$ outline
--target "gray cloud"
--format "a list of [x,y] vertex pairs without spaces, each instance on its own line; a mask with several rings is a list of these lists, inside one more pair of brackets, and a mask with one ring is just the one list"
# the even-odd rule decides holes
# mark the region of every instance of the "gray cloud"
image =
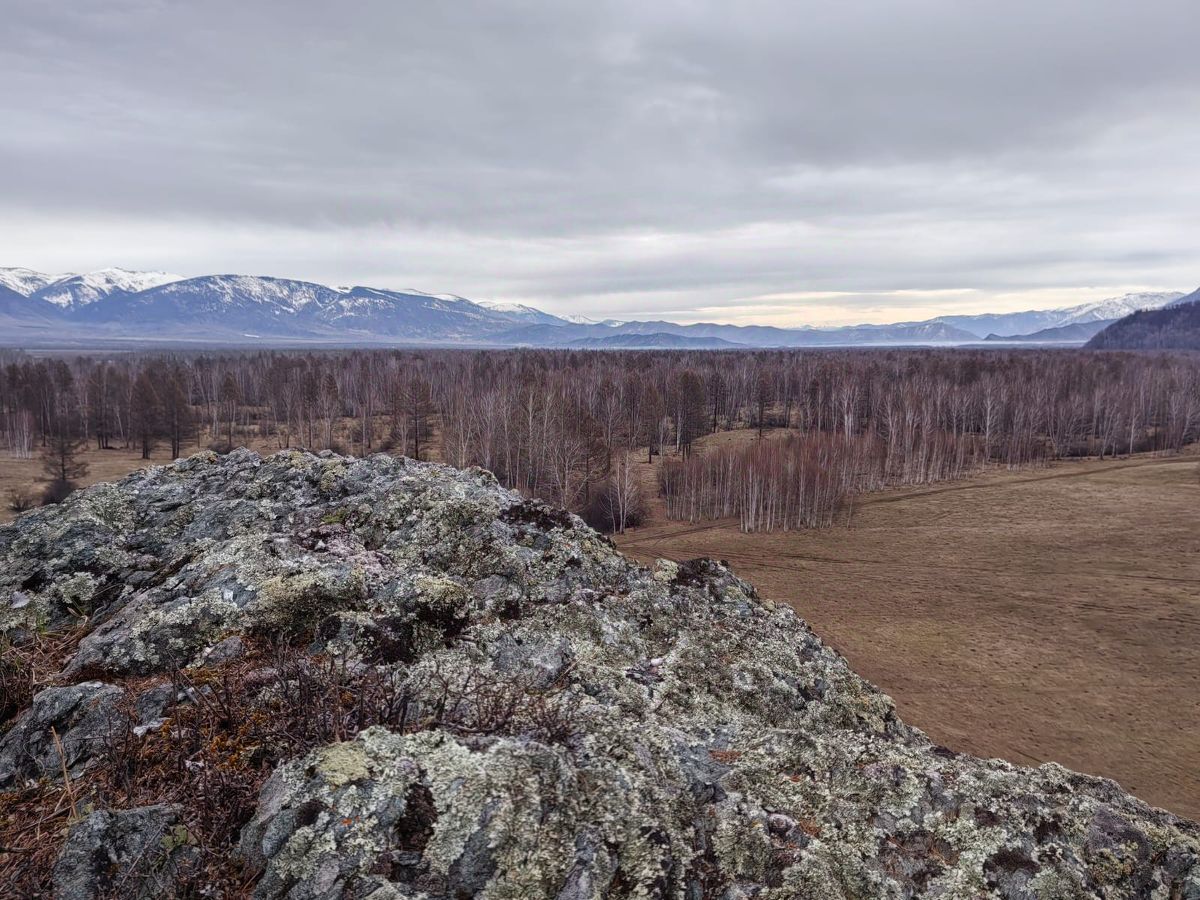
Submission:
[[1198,15],[1191,0],[928,1],[843,4],[780,2],[452,3],[123,0],[7,1],[0,72],[0,264],[76,269],[116,263],[196,273],[235,270],[426,288],[539,303],[559,311],[777,321],[886,319],[930,309],[1073,300],[1134,287],[1193,287],[1199,276],[1200,74],[1191,60]]

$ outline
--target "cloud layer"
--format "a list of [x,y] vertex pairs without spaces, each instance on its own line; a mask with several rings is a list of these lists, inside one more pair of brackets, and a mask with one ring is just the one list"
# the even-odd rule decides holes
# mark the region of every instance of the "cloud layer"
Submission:
[[6,37],[0,58],[0,263],[57,270],[119,265],[196,273],[237,271],[426,289],[537,303],[553,311],[787,324],[892,320],[941,312],[1073,302],[1136,288],[1191,288],[1200,282],[1200,72],[1194,64],[1195,0],[1126,0],[789,2],[438,3],[185,0],[17,0],[6,5]]

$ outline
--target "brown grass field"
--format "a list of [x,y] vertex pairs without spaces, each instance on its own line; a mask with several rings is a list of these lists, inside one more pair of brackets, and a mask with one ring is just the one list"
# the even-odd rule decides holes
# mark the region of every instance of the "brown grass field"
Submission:
[[[746,535],[732,522],[694,524],[665,522],[661,503],[651,500],[648,524],[616,539],[620,548],[637,559],[711,557],[726,559],[765,596],[790,603],[857,671],[894,697],[903,717],[948,747],[1029,765],[1053,760],[1082,771],[1109,776],[1148,802],[1200,819],[1200,465],[1196,456],[1060,463],[1048,469],[989,473],[962,482],[881,493],[858,499],[844,526],[812,531]],[[88,451],[88,483],[115,479],[144,464],[136,450]],[[39,491],[40,461],[0,458],[0,499],[12,485],[27,484]],[[706,443],[754,439],[751,431],[714,434]],[[654,470],[642,465],[643,482],[652,497]],[[256,440],[255,450],[273,452],[277,445]],[[161,449],[149,464],[164,464],[168,453]],[[4,506],[0,521],[13,517]]]
[[788,533],[742,534],[735,523],[672,523],[653,520],[616,540],[623,551],[640,559],[710,556],[727,560],[765,596],[791,604],[860,673],[895,698],[902,717],[948,747],[1028,765],[1054,760],[1076,770],[1112,777],[1145,801],[1200,819],[1200,467],[1192,456],[1061,463],[1043,470],[989,473],[949,485],[890,491],[858,499],[847,527]]

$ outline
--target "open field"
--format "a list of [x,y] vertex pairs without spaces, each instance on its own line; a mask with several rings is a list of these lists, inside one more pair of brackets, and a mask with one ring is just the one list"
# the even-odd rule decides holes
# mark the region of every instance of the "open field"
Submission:
[[[35,505],[39,503],[44,486],[42,458],[36,454],[31,459],[17,459],[4,454],[0,456],[0,522],[9,521],[16,515],[9,509],[9,491],[14,488],[25,489],[33,496]],[[79,456],[88,463],[88,475],[78,480],[81,486],[118,479],[141,466],[166,463],[169,454],[162,450],[156,459],[142,460],[139,451],[132,449],[97,450],[92,446]]]
[[855,669],[894,697],[904,718],[952,748],[1029,765],[1054,760],[1079,770],[1111,777],[1148,802],[1200,819],[1200,464],[1193,456],[1061,463],[1047,469],[989,473],[964,482],[870,495],[856,503],[850,527],[772,534],[742,534],[734,523],[667,523],[657,520],[616,539],[622,550],[641,559],[708,556],[726,559],[764,595],[793,605],[821,636],[846,656]]

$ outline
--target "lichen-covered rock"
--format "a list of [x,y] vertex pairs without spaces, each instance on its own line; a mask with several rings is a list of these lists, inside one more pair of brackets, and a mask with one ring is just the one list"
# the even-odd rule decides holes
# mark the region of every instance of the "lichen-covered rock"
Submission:
[[[403,714],[325,747],[301,748],[268,779],[234,854],[265,898],[596,898],[987,897],[1200,899],[1200,833],[1197,826],[1138,802],[1112,783],[1047,765],[1033,770],[955,754],[899,721],[890,699],[854,674],[790,609],[775,606],[717,562],[637,566],[574,517],[500,489],[490,475],[378,456],[363,460],[288,451],[265,459],[241,450],[224,458],[208,454],[81,493],[0,529],[0,629],[16,640],[33,628],[62,627],[86,617],[94,625],[66,666],[64,678],[164,678],[174,668],[236,664],[257,635],[285,638],[349,671],[386,682]],[[139,709],[158,697],[141,687]]]
[[158,805],[114,812],[98,810],[72,826],[54,867],[53,881],[56,900],[91,900],[101,896],[148,900],[170,895],[181,867],[194,863],[196,854],[188,831],[180,822],[180,808]]
[[0,788],[10,787],[23,779],[60,778],[65,770],[70,778],[79,775],[91,762],[115,719],[117,702],[125,694],[121,688],[95,681],[89,681],[68,686],[47,688],[34,696],[31,707],[19,716],[11,728],[0,737]]

